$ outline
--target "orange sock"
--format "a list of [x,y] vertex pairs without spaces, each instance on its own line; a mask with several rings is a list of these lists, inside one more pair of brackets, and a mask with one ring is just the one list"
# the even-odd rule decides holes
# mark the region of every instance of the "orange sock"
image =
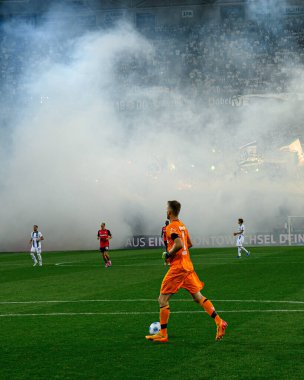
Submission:
[[169,305],[167,305],[165,306],[160,308],[160,315],[161,333],[163,335],[167,335],[167,324],[169,319],[170,311]]
[[210,316],[214,319],[216,324],[218,324],[219,323],[221,319],[218,314],[217,314],[213,305],[210,300],[206,299],[208,298],[203,297],[200,301],[199,303]]

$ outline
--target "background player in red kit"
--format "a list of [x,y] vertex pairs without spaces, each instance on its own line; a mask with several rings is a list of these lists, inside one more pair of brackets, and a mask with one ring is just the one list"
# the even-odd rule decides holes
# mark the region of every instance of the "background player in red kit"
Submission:
[[168,245],[167,241],[167,237],[166,228],[169,224],[169,223],[168,219],[165,223],[165,226],[162,227],[161,237],[163,238],[164,244],[166,248],[167,251],[167,245]]
[[100,242],[100,251],[102,254],[105,265],[105,267],[111,267],[112,265],[109,254],[108,255],[109,247],[109,240],[113,238],[111,233],[106,227],[105,222],[101,223],[101,229],[97,231],[99,232],[97,234],[97,238]]

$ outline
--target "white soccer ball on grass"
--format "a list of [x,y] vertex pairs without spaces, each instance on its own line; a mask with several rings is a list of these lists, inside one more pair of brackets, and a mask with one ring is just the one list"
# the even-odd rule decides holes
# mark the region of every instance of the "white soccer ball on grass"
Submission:
[[149,329],[149,333],[152,335],[156,334],[160,331],[161,327],[160,323],[158,322],[154,322],[150,325]]

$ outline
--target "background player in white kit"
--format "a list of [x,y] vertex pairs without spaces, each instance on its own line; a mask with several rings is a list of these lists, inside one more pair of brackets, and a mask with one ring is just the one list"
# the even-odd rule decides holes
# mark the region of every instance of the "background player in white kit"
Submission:
[[[31,243],[31,255],[35,264],[32,266],[36,266],[38,262],[40,267],[41,265],[42,267],[41,247],[41,241],[45,239],[40,231],[38,231],[38,226],[36,225],[33,226],[33,231],[31,234],[31,238],[29,242],[30,245]],[[36,257],[37,255],[37,259]]]
[[237,236],[236,245],[238,249],[238,254],[237,258],[241,258],[241,252],[243,249],[246,253],[247,257],[251,256],[250,255],[250,253],[244,246],[243,248],[244,238],[245,228],[243,219],[239,217],[238,222],[239,226],[238,228],[238,232],[234,232],[233,236]]

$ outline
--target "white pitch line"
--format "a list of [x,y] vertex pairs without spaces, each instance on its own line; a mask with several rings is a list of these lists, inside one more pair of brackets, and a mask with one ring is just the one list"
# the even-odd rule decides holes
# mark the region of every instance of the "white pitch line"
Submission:
[[[133,267],[131,268],[138,267],[147,267],[154,266],[163,267],[164,266],[162,262],[158,263],[152,263],[132,264],[116,264],[113,266],[118,267]],[[103,267],[103,263],[97,264],[79,264],[75,263],[75,264],[56,263],[55,266],[68,267]],[[212,262],[207,262],[205,263],[201,262],[199,263],[195,263],[195,265],[212,264],[216,264],[218,263]]]
[[[69,300],[47,300],[25,301],[0,301],[0,304],[33,304],[54,303],[99,303],[106,302],[104,303],[111,302],[157,302],[157,298],[153,299],[91,299]],[[295,304],[304,304],[304,301],[280,300],[239,300],[241,299],[233,300],[213,299],[212,302],[226,302],[249,303],[272,303]],[[186,299],[176,299],[172,298],[169,302],[193,302],[192,298]]]
[[[97,264],[99,263],[93,264],[89,264],[83,263],[85,264],[75,263],[57,263],[54,265],[58,266],[69,267],[103,267],[103,263]],[[162,267],[163,265],[163,263],[159,262],[161,263],[154,263],[130,264],[115,264],[115,267],[139,267],[154,266],[158,266]]]
[[155,299],[121,299],[123,300],[115,299],[102,299],[82,300],[47,300],[27,301],[0,301],[0,304],[30,304],[51,303],[86,303],[97,302],[95,303],[102,302],[153,302],[151,301],[157,302],[157,301],[156,297]]
[[[104,315],[135,315],[156,314],[160,313],[157,311],[150,312],[78,312],[56,313],[16,313],[0,314],[0,317],[21,317],[42,316],[79,316],[83,315],[87,316]],[[299,312],[304,312],[304,310],[296,310],[281,309],[277,310],[231,310],[227,311],[223,310],[219,310],[219,312],[224,313],[263,313],[268,312],[272,313]],[[204,313],[204,311],[174,311],[170,314],[191,314]]]
[[300,301],[282,300],[223,300],[215,299],[212,301],[221,302],[237,302],[254,303],[278,303],[295,304],[304,304],[304,301]]
[[[103,267],[102,263],[100,264],[93,264],[85,263],[85,261],[82,265],[80,262],[65,262],[61,263],[58,263],[52,264],[56,266],[69,267]],[[114,267],[138,267],[163,266],[162,263],[142,263],[138,264],[114,264]],[[199,261],[199,262],[194,260],[194,264],[197,265],[203,265],[218,264],[218,262],[208,261]],[[276,264],[292,264],[303,265],[304,263],[304,262],[279,261],[281,262],[276,262]],[[240,262],[234,257],[232,258],[223,258],[220,260],[225,261],[225,263],[232,262]],[[258,262],[254,261],[257,259],[253,259],[255,264],[268,265],[266,264],[272,265],[272,263],[270,262]],[[245,259],[242,261],[248,263],[252,262],[252,259]]]

